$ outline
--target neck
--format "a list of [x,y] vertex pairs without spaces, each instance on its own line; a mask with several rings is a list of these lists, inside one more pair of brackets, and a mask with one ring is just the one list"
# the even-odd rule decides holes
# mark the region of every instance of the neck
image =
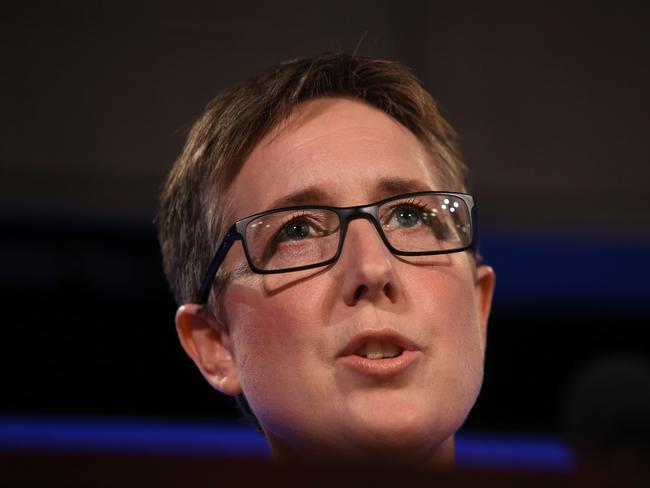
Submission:
[[418,466],[422,468],[443,469],[454,469],[456,465],[454,439],[453,435],[439,444],[416,449],[402,446],[333,446],[295,445],[267,436],[271,448],[273,459],[280,464],[300,462],[312,465],[317,464],[329,465],[338,464],[342,465],[361,464],[381,466],[389,468],[394,467]]

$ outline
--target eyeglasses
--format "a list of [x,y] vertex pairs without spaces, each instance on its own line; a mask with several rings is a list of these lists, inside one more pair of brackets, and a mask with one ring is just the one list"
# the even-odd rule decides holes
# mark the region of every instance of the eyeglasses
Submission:
[[340,256],[349,221],[362,217],[373,223],[387,248],[395,255],[409,256],[432,255],[460,252],[475,248],[475,209],[473,197],[469,194],[450,192],[418,192],[391,197],[369,205],[339,208],[327,206],[300,206],[280,208],[259,213],[235,222],[227,232],[207,270],[199,291],[199,303],[206,303],[216,274],[235,240],[241,240],[249,267],[253,272],[263,274],[284,273],[325,266],[335,262]]

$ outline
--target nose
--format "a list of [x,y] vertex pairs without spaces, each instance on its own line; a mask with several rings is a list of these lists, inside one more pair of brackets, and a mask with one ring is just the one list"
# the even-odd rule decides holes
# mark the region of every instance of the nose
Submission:
[[386,299],[394,303],[398,298],[400,290],[393,265],[393,256],[382,240],[377,230],[371,222],[362,218],[351,221],[348,226],[342,251],[337,266],[341,267],[342,284],[341,283],[344,302],[349,306],[353,306],[363,300],[376,302]]

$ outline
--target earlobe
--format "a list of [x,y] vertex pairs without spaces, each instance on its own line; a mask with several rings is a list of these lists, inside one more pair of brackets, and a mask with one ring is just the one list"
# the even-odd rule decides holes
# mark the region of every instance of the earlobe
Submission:
[[176,313],[176,327],[179,339],[185,351],[194,362],[208,382],[216,389],[227,395],[237,395],[242,393],[230,337],[226,327],[222,324],[202,306],[195,304],[183,304]]
[[479,319],[483,337],[483,343],[486,344],[488,320],[490,313],[496,277],[494,269],[486,265],[479,265],[476,271],[476,280],[475,282],[477,315]]

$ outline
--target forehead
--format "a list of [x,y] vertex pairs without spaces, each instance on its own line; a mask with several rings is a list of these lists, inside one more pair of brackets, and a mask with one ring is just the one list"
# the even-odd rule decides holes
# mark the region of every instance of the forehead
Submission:
[[298,106],[286,120],[268,134],[256,145],[229,189],[228,198],[233,206],[235,219],[273,208],[295,204],[322,204],[338,206],[351,206],[369,203],[394,194],[425,190],[442,190],[436,168],[435,158],[412,132],[388,115],[362,101],[340,98],[323,98],[310,101]]

